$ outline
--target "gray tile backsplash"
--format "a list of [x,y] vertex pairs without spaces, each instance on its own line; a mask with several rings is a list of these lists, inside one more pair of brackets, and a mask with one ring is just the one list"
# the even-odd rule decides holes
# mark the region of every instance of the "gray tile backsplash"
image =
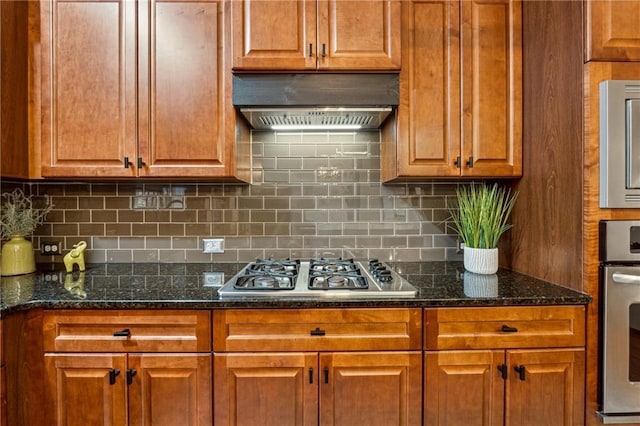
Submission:
[[[402,184],[384,185],[380,183],[380,135],[377,131],[334,133],[281,133],[258,131],[252,133],[253,181],[252,185],[196,183],[134,183],[57,183],[42,182],[26,184],[33,193],[51,195],[55,206],[45,225],[38,229],[33,239],[36,246],[44,239],[62,240],[65,250],[82,239],[88,242],[87,258],[89,262],[195,262],[250,261],[256,258],[300,258],[331,256],[407,261],[461,259],[455,252],[455,236],[445,223],[449,215],[447,208],[455,198],[456,182],[435,181],[421,184]],[[202,254],[202,237],[225,237],[224,254]],[[41,257],[40,261],[61,261],[61,258]],[[2,182],[3,192],[12,183]]]

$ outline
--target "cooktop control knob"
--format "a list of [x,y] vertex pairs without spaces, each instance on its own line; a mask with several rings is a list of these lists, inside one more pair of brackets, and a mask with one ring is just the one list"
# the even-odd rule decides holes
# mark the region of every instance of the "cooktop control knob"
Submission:
[[382,270],[384,271],[379,271],[378,276],[377,278],[382,282],[389,282],[393,280],[393,278],[390,271],[388,270]]
[[381,282],[389,282],[393,281],[393,277],[390,270],[381,262],[377,259],[369,259],[369,268],[374,278]]

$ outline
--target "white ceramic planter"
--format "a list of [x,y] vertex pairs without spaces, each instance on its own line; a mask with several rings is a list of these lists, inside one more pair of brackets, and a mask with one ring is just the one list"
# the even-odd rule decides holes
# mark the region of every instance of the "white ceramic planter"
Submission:
[[498,248],[486,249],[464,247],[464,266],[467,271],[478,274],[495,274],[498,269]]

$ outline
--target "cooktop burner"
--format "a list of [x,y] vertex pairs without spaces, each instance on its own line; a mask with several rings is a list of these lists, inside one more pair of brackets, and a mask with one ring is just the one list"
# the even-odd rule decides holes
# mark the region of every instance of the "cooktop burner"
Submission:
[[367,289],[369,286],[367,279],[362,275],[358,266],[352,259],[312,259],[310,262],[310,273],[307,287],[311,290],[321,290],[350,289],[354,290],[361,289]]
[[285,259],[281,260],[258,260],[250,263],[224,285],[218,292],[220,298],[281,297],[322,298],[376,298],[402,298],[415,297],[417,289],[382,262],[371,260],[367,264],[351,259],[329,259],[321,258],[305,261]]
[[298,273],[300,264],[300,260],[270,260],[259,260],[248,265],[244,270],[244,275],[239,276],[233,285],[235,289],[243,291],[246,290],[291,290],[295,288]]

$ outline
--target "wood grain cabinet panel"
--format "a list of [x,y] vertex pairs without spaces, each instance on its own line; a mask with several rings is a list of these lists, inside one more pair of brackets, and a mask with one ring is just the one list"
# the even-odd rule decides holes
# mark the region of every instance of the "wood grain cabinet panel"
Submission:
[[232,2],[233,30],[233,69],[241,70],[398,70],[401,64],[400,37],[400,2],[395,0],[348,1],[338,0],[281,0],[265,2],[241,0]]
[[401,350],[419,350],[421,346],[421,309],[381,309],[293,309],[273,311],[256,309],[230,310],[215,310],[213,314],[214,340],[214,351],[306,351],[329,350]]
[[320,425],[335,425],[421,425],[421,356],[419,352],[380,352],[346,353],[320,353]]
[[122,354],[45,354],[45,401],[45,415],[48,419],[46,424],[59,426],[110,425],[127,425],[126,381],[124,377],[126,370],[126,355]]
[[45,355],[47,417],[47,424],[63,426],[80,425],[167,425],[203,426],[211,424],[211,354],[205,354],[53,354],[49,353]]
[[583,306],[552,306],[548,307],[462,308],[425,309],[425,351],[424,406],[425,425],[554,425],[575,426],[584,424],[585,378],[585,311]]
[[318,425],[318,380],[317,376],[318,358],[316,353],[216,353],[214,357],[214,386],[216,390],[214,401],[215,425],[246,425],[261,424],[266,426],[295,425],[311,426]]
[[580,306],[526,307],[455,308],[429,309],[425,310],[425,348],[430,349],[506,348],[563,347],[580,347],[585,345],[585,308]]
[[129,425],[162,426],[160,425],[208,426],[212,424],[212,354],[129,354],[128,359],[128,371],[135,371],[128,389]]
[[640,0],[589,0],[584,2],[585,12],[585,61],[640,61],[640,20]]
[[421,332],[421,309],[353,309],[214,310],[214,349],[215,425],[265,424],[270,425],[292,424],[301,425],[420,425],[422,421],[421,397],[422,369],[421,340],[416,334]]
[[95,1],[46,0],[42,2],[41,12],[42,52],[42,177],[130,178],[145,177],[224,178],[248,180],[248,141],[236,143],[235,112],[231,103],[231,71],[225,46],[229,39],[229,3],[223,0],[185,1],[172,0],[134,1],[117,0]]
[[8,405],[7,402],[6,369],[4,365],[0,364],[0,426],[7,426],[7,409]]
[[425,353],[425,379],[424,400],[425,426],[488,425],[503,425],[505,386],[497,366],[503,365],[505,356],[504,351],[496,350],[472,351],[442,351]]
[[[546,350],[517,350],[507,351],[507,365],[511,369],[506,385],[505,426],[536,426],[546,424],[569,426],[584,425],[584,401],[585,353],[584,349],[548,349]],[[514,369],[520,369],[521,373]]]
[[160,311],[140,310],[92,311],[82,310],[51,310],[43,312],[41,323],[44,353],[44,377],[45,425],[96,425],[211,426],[213,417],[212,400],[211,316],[209,311]]
[[402,3],[402,66],[400,74],[400,100],[395,119],[386,123],[382,130],[381,164],[383,181],[412,180],[428,177],[514,177],[522,174],[522,87],[522,21],[521,2],[517,0],[484,1],[410,0]]
[[57,352],[63,351],[78,352],[205,352],[211,350],[211,320],[209,311],[148,311],[144,310],[118,311],[55,310],[43,312],[44,351]]

